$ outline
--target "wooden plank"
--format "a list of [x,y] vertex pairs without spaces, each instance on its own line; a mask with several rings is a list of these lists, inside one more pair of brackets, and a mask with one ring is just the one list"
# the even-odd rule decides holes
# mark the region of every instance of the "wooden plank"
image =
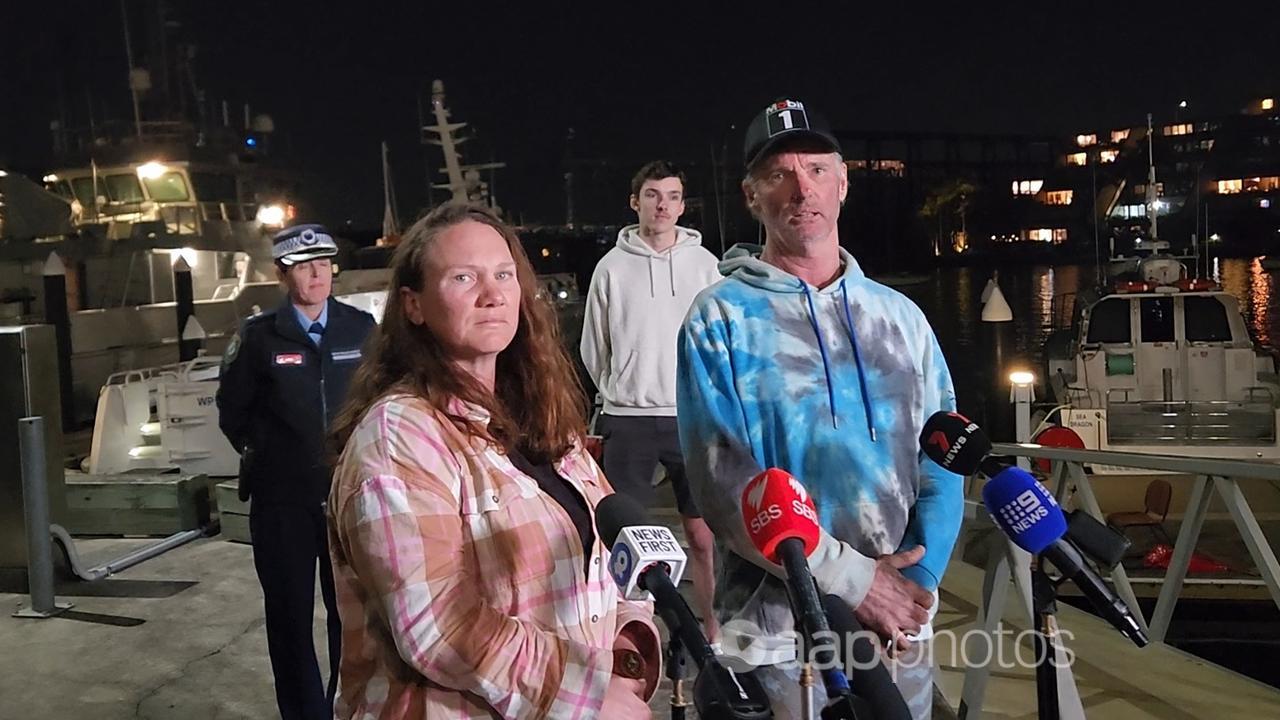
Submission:
[[211,506],[208,477],[201,475],[161,474],[149,475],[92,475],[69,472],[66,477],[66,494],[68,510],[68,529],[72,534],[89,535],[101,534],[162,535],[198,528],[210,521]]
[[221,513],[234,513],[244,515],[249,515],[249,503],[240,500],[238,494],[238,480],[233,480],[216,483],[214,492],[217,510]]
[[249,526],[249,516],[237,513],[222,513],[220,517],[221,525],[221,538],[228,541],[252,544]]

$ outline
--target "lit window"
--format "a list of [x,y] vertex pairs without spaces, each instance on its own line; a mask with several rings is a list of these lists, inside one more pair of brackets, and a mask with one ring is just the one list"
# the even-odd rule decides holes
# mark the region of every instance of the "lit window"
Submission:
[[1044,181],[1039,179],[1035,180],[1015,180],[1012,184],[1012,191],[1013,195],[1034,195],[1040,192]]
[[1242,188],[1244,192],[1265,192],[1280,189],[1280,176],[1268,176],[1264,177],[1245,178],[1242,182]]
[[1087,147],[1097,143],[1097,138],[1096,134],[1081,134],[1076,136],[1076,142],[1081,147]]
[[1130,131],[1129,129],[1113,130],[1110,135],[1112,143],[1119,143],[1124,141],[1129,138]]
[[1193,125],[1189,123],[1181,123],[1183,124],[1178,124],[1166,126],[1163,129],[1163,134],[1167,136],[1174,136],[1190,134],[1193,132]]
[[1069,165],[1083,166],[1087,164],[1087,154],[1084,152],[1077,152],[1079,153],[1068,154],[1066,157],[1066,163]]
[[1271,206],[1271,200],[1267,198],[1259,199],[1259,207],[1263,209],[1269,209]]
[[1221,194],[1231,194],[1240,193],[1243,189],[1243,179],[1231,179],[1227,180],[1218,180],[1218,192]]
[[1208,151],[1212,149],[1215,141],[1211,138],[1200,141],[1200,149]]
[[1033,229],[1028,229],[1023,231],[1024,240],[1038,242],[1045,242],[1059,244],[1066,241],[1067,237],[1067,230],[1064,228],[1037,228]]
[[[1145,195],[1147,185],[1140,183],[1135,185],[1133,190],[1135,195]],[[1157,195],[1163,195],[1164,191],[1164,182],[1157,182],[1155,186]]]
[[1147,213],[1145,204],[1131,204],[1119,206],[1113,211],[1113,216],[1126,219],[1130,219],[1146,217]]
[[872,163],[872,171],[882,172],[898,177],[902,176],[905,170],[905,163],[900,160],[880,160]]
[[1067,205],[1071,204],[1073,197],[1073,190],[1059,190],[1055,191],[1046,192],[1043,197],[1044,204],[1049,205]]
[[1101,150],[1099,157],[1100,163],[1114,163],[1118,157],[1118,150]]
[[1266,110],[1272,110],[1275,106],[1273,98],[1266,98],[1261,101],[1261,109],[1265,111]]

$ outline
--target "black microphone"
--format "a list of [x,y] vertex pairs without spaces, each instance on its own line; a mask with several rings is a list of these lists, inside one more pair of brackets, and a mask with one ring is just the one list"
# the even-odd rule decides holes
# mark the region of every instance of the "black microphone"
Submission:
[[983,501],[996,525],[1017,545],[1031,554],[1040,556],[1050,561],[1066,579],[1071,579],[1089,600],[1099,615],[1141,648],[1150,642],[1125,602],[1116,596],[1082,556],[1080,551],[1066,535],[1067,521],[1054,498],[1027,471],[1014,467],[997,474],[982,489]]
[[[994,522],[1018,546],[1034,555],[1040,555],[1051,562],[1065,578],[1072,580],[1088,599],[1100,615],[1141,648],[1149,642],[1125,603],[1112,592],[1083,557],[1068,529],[1067,521],[1053,496],[1027,472],[991,455],[991,442],[979,426],[958,413],[939,411],[927,419],[920,437],[922,451],[942,468],[964,475],[981,472],[991,478],[983,489],[983,500]],[[1097,549],[1106,559],[1115,551],[1090,532],[1092,526],[1086,521],[1076,521],[1077,533],[1085,536],[1086,548]]]
[[613,493],[601,500],[596,508],[596,523],[602,540],[612,548],[609,568],[612,577],[627,598],[636,599],[627,589],[634,588],[651,593],[656,610],[673,635],[678,636],[700,671],[694,686],[694,703],[699,716],[711,720],[767,720],[774,717],[766,694],[753,674],[738,674],[723,666],[713,652],[696,619],[669,574],[673,555],[678,553],[682,561],[684,554],[667,527],[652,524],[642,507],[629,497]]
[[831,632],[822,609],[818,589],[806,559],[818,546],[821,532],[812,498],[798,480],[784,470],[770,467],[756,476],[742,491],[741,502],[744,524],[754,546],[767,561],[781,566],[785,570],[788,595],[797,624],[806,642],[809,658],[819,669],[828,696],[833,699],[847,695],[849,690],[848,680],[833,659],[831,647],[820,641]]
[[838,596],[827,594],[822,597],[822,605],[836,639],[838,657],[842,659],[854,701],[861,704],[865,710],[858,716],[883,720],[911,720],[912,716],[900,691],[893,681],[885,665],[877,643],[872,643],[875,634],[863,628],[848,603]]
[[965,476],[981,472],[990,478],[1012,463],[1005,458],[990,455],[992,444],[990,440],[978,425],[959,413],[939,410],[926,420],[919,439],[923,453],[944,469]]

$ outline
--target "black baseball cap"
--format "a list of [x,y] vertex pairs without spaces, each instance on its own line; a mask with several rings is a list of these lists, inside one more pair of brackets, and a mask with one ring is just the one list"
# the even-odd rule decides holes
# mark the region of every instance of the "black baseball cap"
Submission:
[[840,145],[823,117],[797,100],[782,98],[772,103],[753,118],[746,131],[744,143],[744,164],[748,169],[759,159],[766,155],[781,142],[806,137],[815,139],[828,146],[832,152],[841,152]]

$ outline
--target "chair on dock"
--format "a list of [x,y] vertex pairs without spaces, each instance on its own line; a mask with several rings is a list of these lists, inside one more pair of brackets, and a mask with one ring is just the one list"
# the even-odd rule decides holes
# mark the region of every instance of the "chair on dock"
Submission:
[[1172,541],[1164,530],[1163,525],[1170,507],[1172,492],[1170,483],[1161,479],[1154,479],[1148,484],[1145,494],[1144,509],[1140,511],[1129,511],[1109,513],[1106,517],[1107,523],[1124,533],[1131,527],[1145,527],[1150,530],[1157,541],[1163,541],[1172,545]]

